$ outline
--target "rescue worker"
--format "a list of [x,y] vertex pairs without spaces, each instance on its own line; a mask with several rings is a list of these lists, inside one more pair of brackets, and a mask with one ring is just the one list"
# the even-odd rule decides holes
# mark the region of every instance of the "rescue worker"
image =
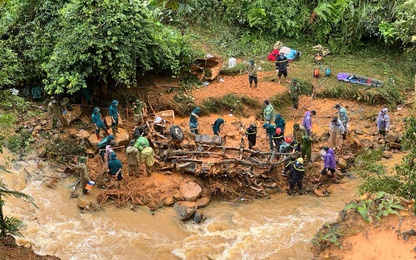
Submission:
[[324,157],[324,167],[321,172],[321,173],[318,178],[314,178],[316,182],[320,182],[323,175],[327,175],[326,174],[333,177],[335,182],[338,182],[337,178],[336,169],[336,161],[333,149],[326,146],[323,148],[326,153]]
[[257,89],[258,80],[257,73],[258,67],[255,65],[254,60],[251,59],[246,66],[246,72],[248,73],[249,77],[249,85],[250,89],[252,86],[253,80],[254,82],[254,88]]
[[289,94],[292,101],[293,107],[293,108],[291,109],[296,110],[298,109],[299,99],[300,90],[297,79],[296,78],[292,80],[291,85],[289,90]]
[[287,177],[289,181],[292,177],[292,173],[294,168],[294,165],[296,161],[299,156],[299,152],[295,152],[290,154],[284,159],[283,163],[284,165],[284,170],[282,171],[282,175],[283,177]]
[[154,155],[155,157],[154,151],[150,146],[146,146],[141,152],[140,156],[141,160],[141,162],[145,164],[147,176],[151,176],[150,175],[152,172],[152,168],[155,162]]
[[271,123],[273,118],[274,118],[274,107],[270,104],[269,100],[265,100],[264,103],[266,106],[263,112],[264,120],[265,121],[268,123]]
[[275,134],[276,130],[276,129],[275,125],[271,124],[270,124],[266,122],[266,123],[263,124],[263,127],[266,131],[266,133],[268,137],[269,142],[270,150],[273,150],[274,145],[273,142],[273,134]]
[[329,145],[335,149],[340,149],[342,144],[342,135],[344,134],[345,130],[343,125],[340,120],[336,117],[334,117],[331,122],[329,128],[330,137],[329,138]]
[[288,194],[293,196],[295,193],[295,192],[294,188],[296,184],[297,186],[301,195],[303,193],[302,186],[302,181],[305,173],[305,169],[303,165],[303,160],[302,158],[298,158],[295,163],[293,167],[292,173],[292,177],[289,182],[289,189]]
[[105,162],[105,154],[106,146],[110,144],[111,141],[115,141],[113,140],[115,139],[113,135],[109,135],[107,136],[101,140],[98,144],[99,153],[102,159],[103,163]]
[[305,159],[305,157],[310,166],[311,164],[311,154],[312,150],[313,138],[307,135],[305,135],[302,137],[302,141],[301,154],[303,159]]
[[302,137],[305,135],[307,135],[305,128],[297,123],[295,123],[293,127],[293,139],[297,141],[299,145],[299,150],[301,145],[302,139]]
[[146,147],[150,146],[148,139],[142,136],[140,136],[135,142],[134,146],[138,149],[139,153],[140,152]]
[[202,110],[198,107],[197,107],[191,112],[190,117],[189,125],[190,127],[190,131],[191,133],[198,134],[199,130],[198,121],[198,115],[201,111]]
[[301,152],[301,146],[294,138],[289,144],[290,148],[290,152],[294,151]]
[[108,166],[108,174],[110,174],[113,178],[117,178],[118,181],[121,181],[123,178],[122,171],[122,165],[120,161],[120,160],[117,159],[116,153],[112,152],[110,155],[110,160]]
[[280,153],[291,153],[293,150],[290,145],[292,143],[293,139],[289,136],[287,136],[282,144],[280,145],[279,150]]
[[128,166],[128,172],[130,177],[134,175],[135,177],[139,177],[139,173],[138,171],[140,159],[140,153],[138,149],[134,146],[135,144],[135,140],[131,140],[128,147],[126,149],[126,154]]
[[145,114],[145,104],[138,99],[137,98],[133,104],[134,124],[135,122],[137,126],[138,125],[142,125],[144,124],[144,120],[143,117]]
[[305,112],[305,115],[303,120],[302,125],[305,129],[308,136],[311,136],[312,128],[312,115],[315,115],[316,117],[316,112],[315,110],[309,111],[309,110]]
[[118,118],[119,114],[117,108],[119,102],[117,100],[113,100],[109,108],[109,114],[111,119],[111,123],[112,131],[115,138],[118,131]]
[[278,129],[279,127],[284,134],[285,131],[285,127],[286,123],[284,118],[278,113],[277,113],[275,117],[275,124]]
[[288,67],[289,67],[288,63],[288,59],[285,57],[284,53],[280,52],[275,64],[276,70],[278,74],[278,79],[279,77],[278,84],[282,83],[281,82],[281,76],[283,75],[287,83],[291,83],[290,82],[287,78],[288,73],[287,72]]
[[276,148],[278,150],[280,150],[280,147],[284,140],[284,134],[281,129],[282,128],[276,128],[276,130],[272,137],[273,140]]
[[56,128],[57,126],[58,119],[60,114],[59,107],[59,106],[54,96],[53,97],[52,95],[51,100],[48,105],[48,114],[52,119],[52,128]]
[[251,149],[256,145],[257,127],[255,124],[250,124],[250,126],[246,129],[245,136],[248,140],[248,148]]
[[379,134],[379,139],[384,140],[385,137],[390,128],[390,118],[388,114],[387,115],[388,110],[387,108],[383,108],[379,113],[378,116],[377,121],[376,121]]
[[114,151],[113,148],[116,144],[114,140],[111,140],[107,146],[106,144],[105,151],[105,156],[104,169],[107,170],[108,170],[108,166],[110,159],[111,161],[110,155],[115,152]]
[[87,183],[90,181],[91,181],[91,179],[89,175],[87,165],[86,166],[87,158],[85,157],[79,157],[78,163],[77,167],[76,167],[81,181],[80,182],[80,186],[82,190],[83,194],[88,194],[88,190],[86,188]]
[[102,119],[100,111],[101,110],[97,107],[95,107],[93,111],[92,117],[92,121],[95,127],[95,132],[98,142],[100,139],[100,134],[99,136],[100,130],[101,129],[103,129],[108,137],[109,134],[106,126],[106,125]]
[[218,118],[214,123],[212,126],[212,128],[215,136],[216,134],[218,137],[221,130],[221,126],[225,123],[225,120],[222,118]]
[[345,108],[340,106],[340,104],[336,104],[334,108],[338,110],[338,117],[343,125],[345,130],[344,131],[343,138],[345,141],[348,131],[348,120],[349,120],[347,112]]

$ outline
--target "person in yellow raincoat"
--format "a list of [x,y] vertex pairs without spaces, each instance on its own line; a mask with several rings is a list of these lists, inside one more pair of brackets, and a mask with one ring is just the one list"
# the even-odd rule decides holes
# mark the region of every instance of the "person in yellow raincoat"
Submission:
[[141,152],[140,154],[141,162],[145,164],[146,168],[146,172],[148,176],[151,174],[153,165],[154,165],[155,161],[154,155],[155,157],[154,151],[150,146],[146,146]]

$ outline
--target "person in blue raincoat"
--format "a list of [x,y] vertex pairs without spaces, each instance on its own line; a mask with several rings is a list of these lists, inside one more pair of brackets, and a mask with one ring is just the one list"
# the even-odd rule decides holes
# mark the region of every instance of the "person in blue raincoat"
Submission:
[[385,137],[390,128],[390,118],[388,114],[387,115],[388,110],[387,108],[383,108],[379,113],[376,121],[379,134],[379,139],[385,140],[384,139]]
[[214,134],[218,136],[221,130],[221,126],[225,123],[225,120],[222,118],[218,118],[214,123],[212,126],[212,127]]
[[99,136],[100,130],[101,129],[103,129],[108,137],[109,134],[106,126],[106,125],[103,121],[101,116],[100,109],[97,107],[95,107],[92,116],[92,122],[94,123],[96,136],[98,141],[100,140],[100,134]]
[[121,162],[117,158],[116,153],[112,152],[110,155],[110,160],[108,164],[108,174],[114,178],[117,178],[118,181],[121,181],[123,178],[122,171],[121,173],[122,166]]
[[338,110],[338,117],[340,121],[341,121],[343,125],[345,130],[343,136],[344,141],[348,132],[348,120],[349,120],[347,112],[345,108],[341,106],[339,105],[341,104],[336,104],[334,108]]
[[109,108],[109,114],[111,118],[111,125],[113,134],[116,138],[116,134],[118,131],[118,118],[119,114],[117,108],[119,102],[117,100],[113,100]]
[[191,112],[190,117],[190,119],[189,123],[190,131],[191,133],[198,134],[199,130],[198,121],[198,115],[201,111],[202,110],[198,107],[197,107]]

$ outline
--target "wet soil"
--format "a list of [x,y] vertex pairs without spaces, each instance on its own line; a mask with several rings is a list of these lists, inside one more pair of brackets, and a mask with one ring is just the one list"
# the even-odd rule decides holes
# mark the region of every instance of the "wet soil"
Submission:
[[2,260],[22,259],[33,260],[59,260],[60,258],[53,256],[48,255],[44,256],[42,256],[38,255],[33,252],[32,248],[27,248],[23,246],[18,246],[16,243],[14,238],[10,236],[7,236],[3,238],[0,238],[0,253],[1,251],[0,258]]

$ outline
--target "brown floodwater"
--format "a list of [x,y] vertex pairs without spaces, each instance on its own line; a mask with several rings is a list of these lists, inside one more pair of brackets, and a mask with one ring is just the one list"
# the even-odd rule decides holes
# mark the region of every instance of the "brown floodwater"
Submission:
[[[34,197],[39,208],[38,210],[23,201],[7,197],[5,212],[22,220],[27,226],[20,231],[26,237],[16,240],[21,244],[28,245],[32,244],[36,253],[56,255],[62,259],[241,259],[312,259],[313,255],[310,250],[312,245],[311,240],[319,228],[326,222],[335,221],[339,212],[356,194],[356,180],[333,186],[331,196],[320,198],[309,195],[291,197],[285,194],[275,194],[269,199],[256,200],[251,204],[223,202],[213,202],[202,210],[208,219],[199,224],[180,221],[172,207],[161,209],[154,214],[145,207],[141,207],[134,211],[127,208],[117,208],[111,205],[104,207],[101,211],[81,213],[76,204],[79,199],[71,199],[69,185],[76,179],[68,177],[54,189],[47,188],[42,182],[53,173],[46,163],[39,163],[38,159],[9,163],[8,167],[12,173],[0,173],[9,188],[21,191]],[[100,191],[93,189],[92,194],[81,199],[92,201]],[[10,155],[5,154],[0,161],[0,165],[4,165]]]

